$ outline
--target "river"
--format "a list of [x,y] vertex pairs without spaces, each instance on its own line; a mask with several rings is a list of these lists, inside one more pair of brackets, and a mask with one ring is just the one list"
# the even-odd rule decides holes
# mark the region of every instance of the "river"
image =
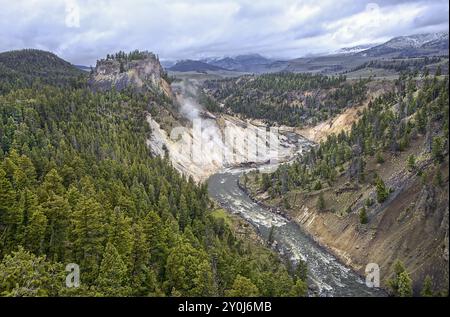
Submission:
[[[273,237],[275,248],[281,256],[286,258],[295,266],[300,258],[308,263],[308,284],[310,288],[310,296],[335,296],[339,297],[354,296],[360,297],[373,296],[387,296],[383,290],[367,287],[364,280],[356,273],[338,261],[335,257],[309,237],[298,224],[285,218],[254,202],[238,185],[238,180],[241,174],[253,168],[231,168],[213,175],[208,180],[209,195],[231,213],[237,214],[253,225],[264,239],[268,239],[270,231],[273,225]],[[267,165],[258,168],[262,170],[274,167]]]

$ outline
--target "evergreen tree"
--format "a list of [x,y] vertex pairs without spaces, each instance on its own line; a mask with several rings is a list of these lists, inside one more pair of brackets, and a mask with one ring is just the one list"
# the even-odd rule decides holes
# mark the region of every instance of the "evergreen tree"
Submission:
[[405,270],[404,272],[400,273],[398,277],[398,296],[403,297],[411,297],[413,293],[412,286],[412,281],[409,275]]
[[38,257],[19,246],[18,250],[6,255],[0,263],[0,292],[1,296],[12,296],[16,297],[35,296],[57,296],[60,292],[64,284],[64,271],[62,265],[58,263],[51,263],[47,261],[44,256]]
[[442,138],[438,137],[434,137],[432,143],[432,155],[435,161],[439,163],[440,163],[444,160],[443,149],[443,143]]
[[199,250],[194,249],[190,244],[182,241],[180,241],[171,251],[167,259],[166,270],[166,281],[165,286],[166,290],[171,290],[174,288],[184,296],[211,296],[213,285],[211,266],[207,262],[207,258],[205,254]]
[[184,231],[184,228],[189,224],[190,220],[189,215],[189,211],[186,200],[185,196],[182,194],[181,194],[178,213],[178,219],[181,232],[182,231]]
[[408,170],[410,171],[414,171],[416,167],[416,164],[414,155],[411,154],[408,158],[407,167],[408,165]]
[[308,288],[307,284],[304,280],[298,279],[295,283],[293,287],[292,292],[293,296],[298,297],[304,297],[308,295]]
[[17,238],[16,233],[18,227],[23,220],[23,215],[22,211],[18,207],[16,201],[16,193],[13,188],[10,181],[7,179],[6,174],[3,169],[0,168],[0,228],[4,227],[0,242],[0,255],[3,255],[3,251],[9,251],[15,243]]
[[70,212],[70,208],[67,200],[51,191],[46,202],[42,203],[42,210],[47,220],[46,235],[46,246],[48,257],[53,259],[56,261],[60,261],[64,259],[67,246],[67,239],[68,221]]
[[129,295],[131,290],[128,285],[128,281],[127,268],[121,257],[119,253],[112,243],[109,242],[106,247],[103,258],[100,265],[99,274],[97,280],[98,289],[102,295],[109,296],[125,296]]
[[400,261],[398,259],[394,265],[394,277],[387,282],[394,296],[405,297],[412,296],[412,282],[407,271],[406,270],[403,263]]
[[360,223],[363,224],[367,224],[368,220],[367,214],[366,212],[366,208],[364,207],[362,207],[359,214]]
[[29,220],[26,227],[23,242],[25,247],[29,250],[36,254],[40,254],[44,252],[45,234],[47,230],[47,225],[48,221],[47,218],[40,208],[37,208],[30,212]]
[[116,207],[111,214],[110,218],[108,222],[108,241],[112,243],[122,257],[125,262],[129,257],[132,247],[133,242],[132,223],[132,219],[125,214],[120,207]]
[[389,192],[385,185],[384,181],[380,178],[382,177],[378,177],[376,180],[376,185],[377,201],[380,203],[382,203],[387,200],[388,196],[389,196]]
[[294,275],[296,279],[299,279],[305,282],[307,281],[307,271],[308,273],[307,265],[306,261],[304,261],[300,259],[296,267]]
[[323,193],[321,192],[318,197],[317,204],[317,209],[320,211],[324,211],[326,207],[326,206],[324,198]]
[[432,280],[430,276],[428,275],[427,275],[424,280],[423,286],[421,292],[421,296],[424,297],[430,297],[434,296],[432,286]]
[[225,296],[230,297],[256,297],[260,295],[260,293],[257,287],[253,284],[251,280],[243,276],[239,275],[237,275],[233,283],[233,285],[231,289],[225,292]]
[[97,275],[98,270],[98,266],[102,258],[105,236],[104,218],[102,215],[102,210],[101,205],[92,198],[82,197],[76,207],[71,217],[72,227],[72,231],[71,229],[74,256],[77,262],[86,274],[81,278],[88,283],[93,281]]

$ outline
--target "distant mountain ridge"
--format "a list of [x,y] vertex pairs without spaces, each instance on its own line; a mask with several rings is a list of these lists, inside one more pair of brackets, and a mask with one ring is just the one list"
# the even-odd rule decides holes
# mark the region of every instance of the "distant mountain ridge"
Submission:
[[273,62],[273,60],[267,58],[259,54],[243,54],[245,55],[240,55],[233,57],[227,57],[214,59],[210,59],[207,63],[230,70],[234,71],[247,72],[258,72],[261,68],[265,68],[265,67]]
[[227,70],[225,68],[211,64],[200,61],[195,60],[191,60],[187,59],[189,60],[183,60],[178,62],[172,66],[168,68],[168,69],[172,71],[185,72],[194,71],[201,72],[212,71]]
[[367,50],[380,44],[371,43],[373,44],[366,44],[349,47],[340,48],[340,49],[332,53],[335,54],[352,54]]
[[440,50],[447,50],[448,55],[449,42],[449,33],[447,32],[430,33],[396,37],[386,42],[363,51],[359,53],[360,55],[376,57],[389,54],[399,54],[404,56],[425,55],[436,53]]

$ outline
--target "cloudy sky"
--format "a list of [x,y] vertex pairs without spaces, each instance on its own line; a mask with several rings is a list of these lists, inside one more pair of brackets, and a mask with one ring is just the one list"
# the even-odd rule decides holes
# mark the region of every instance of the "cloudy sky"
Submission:
[[96,59],[119,50],[145,49],[157,53],[161,59],[179,59],[257,53],[276,58],[298,57],[362,44],[383,42],[395,36],[448,30],[449,5],[447,0],[378,1],[350,0],[333,1],[329,0],[181,0],[0,0],[0,51],[24,48],[37,48],[51,51],[75,64],[94,65]]

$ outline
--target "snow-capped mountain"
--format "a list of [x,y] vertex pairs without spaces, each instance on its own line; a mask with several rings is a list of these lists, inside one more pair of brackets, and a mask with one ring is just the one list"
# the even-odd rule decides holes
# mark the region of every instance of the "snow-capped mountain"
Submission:
[[375,46],[379,45],[379,43],[372,43],[370,44],[365,44],[351,47],[347,47],[341,48],[337,50],[330,53],[331,54],[353,54],[358,53],[365,50],[369,49]]
[[425,54],[429,53],[429,50],[448,50],[449,44],[448,45],[449,37],[448,31],[446,32],[430,33],[396,37],[382,44],[360,52],[359,54],[366,56],[379,56],[387,54],[398,53],[404,55],[410,55]]
[[448,32],[440,32],[438,33],[416,34],[417,35],[404,36],[396,37],[387,42],[383,44],[383,46],[395,49],[419,48],[430,42],[443,41],[448,41]]

